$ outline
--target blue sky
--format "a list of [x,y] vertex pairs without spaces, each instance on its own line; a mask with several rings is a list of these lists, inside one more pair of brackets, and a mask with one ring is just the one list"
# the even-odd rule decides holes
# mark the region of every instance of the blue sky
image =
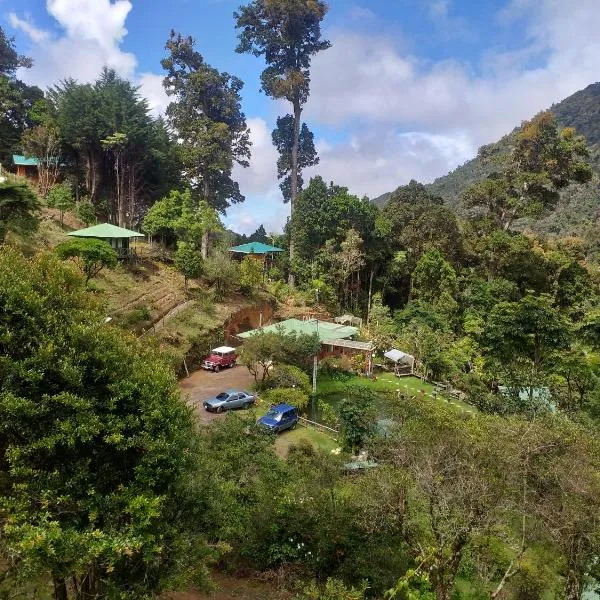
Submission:
[[[304,116],[315,135],[322,163],[306,175],[318,173],[350,188],[354,193],[374,197],[414,178],[426,182],[442,175],[474,155],[480,145],[493,141],[523,120],[598,79],[600,68],[600,13],[597,0],[424,0],[331,0],[323,31],[334,46],[314,59],[311,98]],[[212,65],[244,79],[243,104],[254,142],[251,167],[234,172],[248,200],[230,210],[225,222],[241,231],[250,232],[263,222],[268,230],[280,230],[289,212],[280,199],[275,170],[276,155],[269,138],[277,115],[287,112],[286,104],[268,99],[259,91],[260,59],[235,54],[236,36],[232,14],[242,0],[0,0],[0,19],[3,27],[16,38],[19,50],[34,57],[35,67],[20,76],[44,87],[68,75],[90,82],[106,63],[139,85],[156,113],[163,111],[167,100],[162,90],[160,61],[170,29],[193,35],[204,58]]]

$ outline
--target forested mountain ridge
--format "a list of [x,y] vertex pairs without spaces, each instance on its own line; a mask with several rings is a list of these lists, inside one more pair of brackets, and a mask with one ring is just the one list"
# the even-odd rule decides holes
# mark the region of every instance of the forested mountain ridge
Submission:
[[[584,135],[591,150],[590,161],[595,172],[594,178],[588,184],[569,187],[562,191],[560,201],[555,210],[534,222],[522,220],[515,224],[517,228],[530,228],[538,232],[562,235],[584,235],[586,231],[596,220],[600,203],[600,83],[594,83],[549,108],[562,127],[574,127],[579,135]],[[433,194],[441,196],[449,207],[461,214],[461,195],[471,184],[483,179],[495,169],[495,165],[486,163],[478,156],[426,186]],[[491,151],[508,149],[520,128],[518,127],[497,142],[488,146]],[[390,192],[372,200],[378,207],[383,207],[389,199]]]

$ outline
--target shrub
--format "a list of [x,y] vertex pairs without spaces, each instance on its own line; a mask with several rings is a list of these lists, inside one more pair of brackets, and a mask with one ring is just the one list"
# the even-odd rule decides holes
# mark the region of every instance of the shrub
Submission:
[[331,405],[326,402],[322,400],[318,400],[317,405],[317,409],[318,421],[322,424],[335,429],[339,428],[339,421],[338,416],[335,410]]
[[219,299],[238,288],[240,283],[240,271],[237,263],[231,261],[225,253],[216,253],[205,261],[205,269],[204,276],[209,285],[214,286],[215,296]]
[[271,405],[281,404],[282,403],[289,404],[297,408],[300,413],[305,413],[308,408],[309,402],[309,395],[300,389],[294,388],[279,388],[267,390],[262,394],[262,400]]
[[74,238],[57,246],[56,251],[57,255],[63,260],[70,259],[74,259],[79,268],[85,276],[85,282],[88,283],[91,278],[99,274],[102,269],[106,267],[112,268],[117,266],[118,260],[116,252],[106,241],[90,238]]
[[126,315],[123,320],[126,325],[131,326],[150,320],[150,310],[145,306],[140,306],[142,307],[137,307]]
[[293,365],[281,364],[276,367],[271,373],[269,378],[265,383],[265,387],[270,389],[279,388],[297,388],[307,393],[311,392],[311,383],[307,374],[299,368]]
[[69,210],[74,207],[74,202],[71,185],[68,183],[60,183],[51,187],[49,191],[46,199],[48,207],[58,209],[60,213],[61,226],[63,224],[64,216],[64,212]]
[[240,270],[240,285],[243,291],[249,294],[254,293],[261,283],[263,278],[263,264],[258,260],[250,256],[246,256],[242,261],[239,268]]
[[314,582],[305,587],[301,593],[296,596],[296,600],[363,600],[368,586],[366,582],[363,582],[358,589],[352,587],[348,587],[341,581],[337,579],[328,578],[325,584],[318,585]]
[[179,242],[175,254],[175,267],[184,277],[184,286],[186,293],[188,289],[188,279],[193,278],[198,278],[202,273],[204,265],[204,262],[199,251],[195,249],[193,245],[185,242]]

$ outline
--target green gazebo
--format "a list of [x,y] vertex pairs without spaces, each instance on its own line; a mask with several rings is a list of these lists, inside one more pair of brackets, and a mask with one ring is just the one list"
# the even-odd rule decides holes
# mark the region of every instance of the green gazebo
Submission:
[[270,255],[270,263],[273,264],[274,254],[283,252],[286,250],[260,242],[251,242],[233,247],[229,249],[229,253],[245,256],[249,256],[263,262],[263,269],[266,270],[268,265],[267,259]]
[[259,242],[251,242],[230,248],[230,252],[241,254],[248,254],[260,256],[264,256],[275,253],[284,252],[284,249]]
[[107,223],[103,223],[80,230],[71,232],[68,235],[72,237],[101,239],[107,241],[118,254],[120,258],[128,258],[134,253],[130,246],[130,239],[146,237],[143,234]]

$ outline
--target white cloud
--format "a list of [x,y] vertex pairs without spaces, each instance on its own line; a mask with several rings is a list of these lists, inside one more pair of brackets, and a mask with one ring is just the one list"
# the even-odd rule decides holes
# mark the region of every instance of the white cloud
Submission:
[[38,43],[46,41],[49,37],[48,32],[38,28],[33,24],[29,18],[21,19],[13,12],[8,14],[9,22],[13,28],[22,30],[33,42]]
[[398,133],[385,127],[365,127],[347,142],[333,146],[322,146],[320,150],[320,164],[306,172],[306,176],[321,174],[327,181],[331,180],[348,187],[352,193],[362,196],[374,197],[394,189],[401,183],[414,179],[425,181],[431,179],[431,173],[445,173],[458,164],[472,157],[476,149],[465,135],[458,133],[454,135],[440,135],[417,132]]
[[246,196],[246,201],[240,205],[233,205],[227,212],[226,222],[228,226],[241,233],[253,233],[262,223],[268,232],[275,231],[281,231],[289,215],[289,205],[285,205],[278,185],[276,168],[277,152],[271,141],[271,131],[266,121],[261,118],[248,118],[247,122],[250,129],[250,139],[252,143],[252,155],[248,169],[236,165],[233,174],[234,179],[239,183],[241,192]]
[[33,44],[29,54],[33,58],[34,66],[30,69],[21,69],[18,76],[26,82],[46,88],[68,77],[83,82],[90,82],[96,79],[103,67],[113,68],[118,74],[133,81],[140,86],[140,92],[147,100],[152,113],[156,116],[164,113],[169,100],[162,86],[163,75],[146,72],[136,76],[137,59],[132,53],[124,52],[120,46],[128,32],[125,25],[133,4],[128,0],[46,0],[47,13],[56,20],[61,32],[58,36],[37,27],[30,18],[22,18],[13,12],[7,15],[10,25],[24,32]]
[[351,19],[359,21],[375,19],[376,15],[372,10],[366,7],[357,4],[353,4],[350,10],[349,14]]
[[[598,79],[600,68],[600,14],[596,0],[579,0],[576,4],[553,0],[514,0],[502,17],[507,26],[514,26],[516,19],[525,19],[528,34],[525,46],[518,50],[504,53],[489,53],[483,57],[479,72],[471,65],[449,60],[427,63],[416,56],[402,51],[392,39],[340,30],[329,33],[334,46],[314,59],[311,80],[311,98],[305,113],[306,121],[352,130],[351,140],[321,151],[321,164],[317,170],[327,179],[335,178],[338,183],[348,185],[353,191],[374,196],[414,177],[428,182],[464,161],[481,145],[496,140],[519,123]],[[449,1],[440,0],[429,3],[430,16],[440,19],[448,18]]]
[[133,4],[127,0],[47,0],[46,7],[48,12],[56,21],[63,33],[57,37],[46,31],[39,29],[28,19],[21,19],[15,14],[8,15],[12,26],[24,31],[33,43],[30,53],[35,65],[30,69],[23,70],[18,74],[24,81],[44,87],[51,85],[67,77],[72,77],[83,82],[93,81],[104,66],[112,68],[121,76],[129,78],[133,77],[137,61],[134,55],[121,50],[120,45],[127,33],[125,22]]
[[[246,120],[250,130],[250,138],[252,145],[252,157],[248,169],[236,165],[233,175],[234,179],[239,182],[241,192],[245,195],[255,195],[268,192],[273,187],[277,188],[277,174],[276,170],[277,152],[272,143],[270,130],[265,120],[261,118],[250,118]],[[281,196],[278,201],[281,202]]]
[[138,83],[141,95],[147,99],[150,110],[156,116],[164,114],[170,100],[165,91],[163,85],[164,76],[151,73],[143,73],[138,79]]

